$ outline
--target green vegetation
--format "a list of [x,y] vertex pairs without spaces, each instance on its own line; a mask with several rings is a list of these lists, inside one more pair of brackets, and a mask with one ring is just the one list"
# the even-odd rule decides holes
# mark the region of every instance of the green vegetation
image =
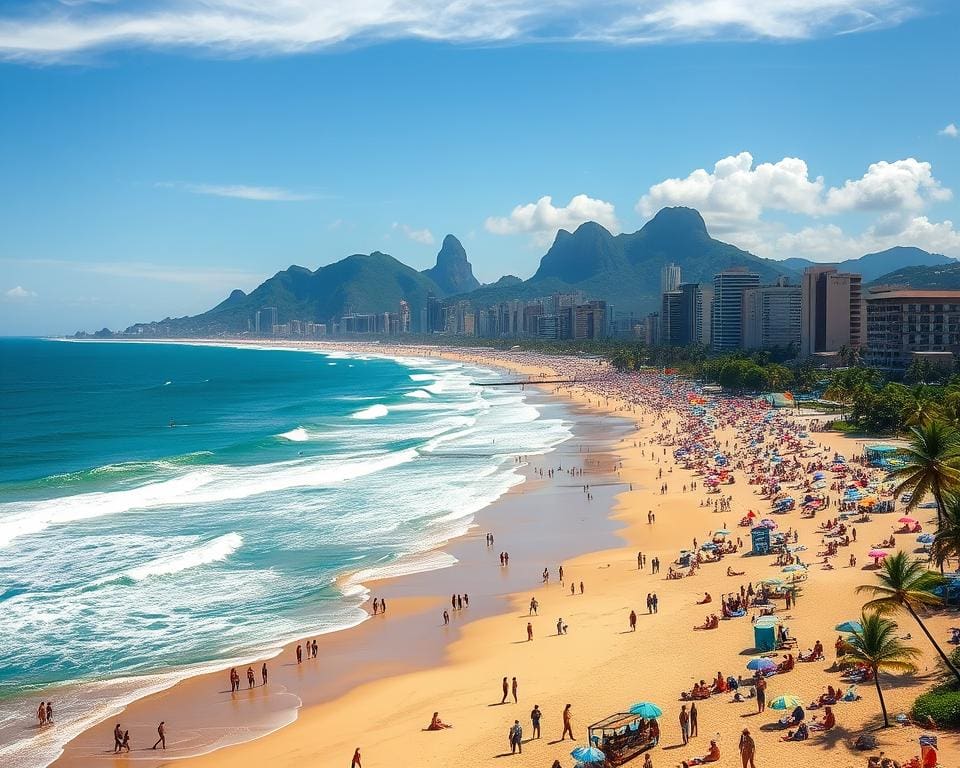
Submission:
[[939,727],[960,727],[960,691],[953,690],[950,686],[940,686],[919,696],[914,703],[911,714],[916,721],[927,722],[928,718],[933,720]]
[[865,610],[885,615],[903,609],[911,615],[955,678],[960,682],[960,673],[933,637],[919,615],[933,608],[942,606],[943,600],[932,591],[946,582],[941,576],[927,569],[924,563],[912,559],[904,552],[900,551],[886,558],[877,574],[879,583],[859,586],[857,593],[869,593],[873,597],[864,606]]
[[886,672],[900,674],[915,672],[920,652],[915,648],[904,645],[897,637],[897,624],[878,613],[866,611],[860,617],[861,630],[853,632],[847,637],[843,661],[867,665],[872,671],[885,727],[889,727],[888,715],[879,679],[878,672]]

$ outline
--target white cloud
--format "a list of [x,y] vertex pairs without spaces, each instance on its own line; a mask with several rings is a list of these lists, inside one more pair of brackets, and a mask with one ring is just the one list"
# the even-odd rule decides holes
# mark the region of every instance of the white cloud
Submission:
[[0,58],[52,61],[74,58],[84,52],[113,47],[196,48],[223,55],[293,54],[343,44],[410,38],[479,44],[529,41],[562,42],[572,41],[631,44],[718,39],[800,39],[854,32],[894,25],[911,16],[924,1],[900,2],[893,0],[543,0],[379,0],[354,0],[348,3],[325,0],[210,0],[188,3],[178,0],[145,0],[132,8],[127,4],[75,3],[57,8],[45,2],[0,16]]
[[620,232],[620,224],[616,217],[614,204],[602,200],[591,198],[583,193],[573,197],[566,206],[558,207],[553,205],[551,196],[543,196],[537,202],[516,206],[507,217],[488,217],[485,222],[485,228],[493,234],[506,235],[530,233],[538,244],[549,243],[560,229],[573,230],[585,221],[595,221],[615,233]]
[[954,229],[952,221],[932,222],[924,215],[908,219],[903,227],[893,231],[883,231],[876,227],[870,227],[860,235],[850,235],[834,224],[805,228],[793,233],[786,233],[756,247],[754,252],[760,255],[775,258],[798,256],[821,262],[830,262],[853,258],[899,245],[915,246],[931,252],[960,257],[960,232]]
[[413,228],[406,224],[394,222],[392,228],[399,231],[412,241],[425,245],[432,245],[436,242],[434,236],[428,228],[417,229]]
[[256,201],[279,202],[298,202],[316,199],[315,195],[295,192],[284,188],[267,186],[199,184],[173,182],[159,182],[154,186],[169,188],[181,188],[196,194]]
[[736,231],[746,225],[757,223],[766,209],[810,216],[826,216],[853,211],[869,211],[885,213],[920,211],[930,203],[949,200],[953,194],[935,178],[930,164],[911,158],[891,162],[881,161],[870,165],[860,179],[845,181],[841,187],[826,188],[823,177],[810,178],[807,163],[801,159],[786,157],[774,163],[761,163],[755,166],[753,157],[748,151],[716,161],[712,171],[697,169],[684,178],[672,178],[653,185],[637,204],[637,211],[647,218],[664,206],[685,205],[697,208],[712,227],[721,232]]
[[33,291],[25,289],[22,286],[18,285],[6,291],[4,295],[7,299],[18,301],[35,298],[39,295]]
[[939,131],[938,130],[938,135],[945,136],[951,138],[957,138],[960,134],[960,129],[953,123],[949,123],[949,124]]
[[[811,178],[806,162],[798,158],[784,158],[776,162],[755,164],[751,153],[745,152],[718,160],[710,171],[700,168],[681,178],[669,178],[650,187],[637,203],[636,210],[647,218],[664,206],[685,205],[699,209],[712,233],[758,255],[776,258],[800,256],[819,261],[836,261],[899,245],[909,245],[960,257],[960,235],[949,220],[936,223],[923,214],[929,206],[952,199],[952,192],[935,177],[930,163],[911,158],[872,163],[860,178],[845,181],[838,186],[828,187],[821,176]],[[858,234],[848,234],[834,219],[853,213],[873,215],[872,221]],[[763,216],[770,211],[818,221],[789,232],[781,221]]]
[[867,211],[915,211],[923,209],[928,203],[949,200],[953,193],[933,177],[931,164],[911,158],[891,162],[882,161],[871,164],[861,179],[846,181],[842,187],[829,189],[824,206],[824,213],[836,213],[856,210]]

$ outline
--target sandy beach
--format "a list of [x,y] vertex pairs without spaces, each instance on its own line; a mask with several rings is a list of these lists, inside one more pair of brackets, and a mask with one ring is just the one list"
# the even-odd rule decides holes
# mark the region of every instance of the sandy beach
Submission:
[[[508,369],[528,378],[566,378],[573,367],[581,384],[540,385],[546,392],[599,419],[623,417],[624,434],[587,434],[588,453],[568,448],[528,461],[528,481],[507,495],[547,504],[580,546],[573,547],[524,524],[522,500],[481,521],[482,529],[450,545],[461,566],[367,586],[389,600],[389,614],[320,639],[319,659],[297,668],[289,647],[271,662],[271,686],[231,696],[223,673],[195,678],[134,704],[116,719],[139,737],[130,756],[109,755],[114,721],[104,722],[73,741],[55,766],[82,766],[100,763],[154,765],[174,762],[143,748],[161,718],[166,721],[168,749],[187,749],[199,729],[219,727],[224,745],[260,735],[265,712],[289,710],[288,695],[301,703],[294,723],[281,716],[259,738],[176,761],[179,766],[346,766],[359,746],[365,766],[495,766],[506,760],[529,766],[572,765],[571,748],[586,743],[586,726],[642,700],[661,706],[661,743],[649,753],[656,768],[705,754],[711,738],[720,746],[720,766],[741,765],[736,741],[746,726],[757,741],[757,765],[864,766],[868,754],[851,749],[853,737],[879,724],[880,712],[872,682],[858,685],[860,700],[836,704],[837,727],[803,742],[783,742],[775,710],[758,714],[753,699],[737,704],[725,693],[698,702],[700,733],[683,746],[678,725],[681,692],[718,674],[747,677],[754,644],[750,616],[720,621],[716,630],[696,631],[708,613],[720,613],[720,596],[769,577],[785,577],[773,556],[749,556],[750,528],[737,525],[750,510],[767,517],[771,505],[747,479],[746,469],[732,469],[736,482],[705,495],[701,476],[673,457],[690,413],[680,387],[648,402],[585,380],[608,373],[600,363],[493,351],[351,345],[361,353],[439,356]],[[856,524],[857,542],[841,548],[830,570],[820,567],[824,520],[837,515],[835,505],[806,518],[796,510],[775,519],[781,530],[796,530],[806,577],[795,606],[775,605],[802,653],[821,640],[826,656],[769,678],[767,700],[790,693],[809,703],[829,685],[843,685],[834,666],[835,624],[858,617],[863,600],[853,590],[874,580],[868,550],[896,528],[897,513],[873,514],[870,522]],[[914,698],[937,677],[936,654],[909,616],[897,616],[901,633],[924,654],[917,676],[881,678],[890,715],[908,712]],[[680,550],[709,540],[718,529],[727,529],[746,546],[686,578],[666,578]],[[783,445],[784,457],[804,463],[863,453],[863,441],[812,430],[800,456]],[[725,406],[713,436],[732,464],[746,458],[742,421],[751,414],[745,404]],[[901,761],[919,753],[917,726],[898,725],[875,732],[883,751]],[[468,582],[477,598],[445,628],[440,618],[451,594],[466,591]],[[939,732],[941,765],[960,765],[960,737]],[[516,718],[524,727],[523,755],[511,755],[506,733]],[[953,619],[944,612],[927,622],[937,640],[945,643]],[[518,703],[500,703],[503,677],[518,679]],[[570,703],[575,741],[561,741],[561,711]],[[530,712],[535,704],[543,711],[542,738],[531,740]],[[434,712],[454,727],[434,732],[425,730]],[[658,612],[648,614],[645,598],[650,592],[659,596]],[[500,551],[511,552],[508,579],[498,563]],[[765,450],[777,447],[777,427],[770,423]],[[915,536],[901,535],[897,545],[912,553]],[[711,501],[728,497],[729,510],[716,511]],[[627,624],[631,609],[639,616],[635,633]],[[529,602],[536,597],[539,613],[529,617]],[[642,386],[665,386],[651,374]],[[663,563],[660,573],[650,573],[654,557]],[[638,551],[647,557],[646,567],[637,569]],[[496,538],[491,548],[483,537],[488,529]],[[583,476],[568,474],[573,466],[583,466]],[[925,525],[929,509],[916,514]],[[558,618],[569,630],[558,635]],[[714,602],[698,604],[707,592]],[[550,583],[540,583],[546,567]]]

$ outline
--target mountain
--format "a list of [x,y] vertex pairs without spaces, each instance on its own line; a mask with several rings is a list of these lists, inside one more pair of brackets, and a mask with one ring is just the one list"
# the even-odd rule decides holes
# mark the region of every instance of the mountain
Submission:
[[165,334],[204,335],[246,331],[248,323],[262,307],[276,307],[278,322],[285,323],[293,319],[328,322],[346,313],[374,313],[398,310],[400,300],[408,301],[413,317],[419,317],[420,309],[426,306],[427,293],[442,295],[442,291],[430,277],[381,252],[356,254],[314,271],[295,265],[274,275],[249,294],[235,290],[223,302],[207,312],[196,316],[164,320],[160,323],[139,324],[127,329],[127,333],[155,333],[161,324]]
[[467,258],[466,252],[459,240],[449,233],[444,239],[440,250],[437,255],[436,265],[422,273],[435,282],[444,296],[454,294],[470,292],[480,287],[480,283],[473,274],[471,265]]
[[887,285],[906,286],[917,289],[960,290],[960,262],[950,259],[951,263],[934,266],[908,266],[892,271],[880,276],[871,282],[871,286]]
[[[861,274],[865,282],[870,282],[889,272],[908,267],[921,266],[939,266],[955,264],[956,260],[940,254],[931,253],[917,247],[896,246],[880,252],[866,254],[861,257],[831,264],[841,271]],[[799,273],[810,266],[825,266],[814,262],[800,258],[789,258],[780,262]]]
[[[618,310],[642,314],[660,309],[660,269],[670,261],[680,266],[683,282],[711,283],[716,272],[733,267],[744,267],[760,275],[761,283],[772,283],[781,275],[797,282],[803,269],[814,263],[803,259],[774,260],[762,258],[710,236],[700,212],[686,207],[663,208],[637,232],[614,235],[597,222],[586,222],[571,232],[560,229],[533,276],[526,280],[509,275],[482,287],[473,274],[465,249],[453,234],[445,237],[433,268],[418,272],[385,253],[356,254],[313,271],[295,265],[274,275],[249,294],[236,290],[210,311],[194,316],[132,326],[129,333],[194,335],[243,332],[261,307],[276,307],[278,323],[300,320],[329,323],[347,313],[397,312],[401,299],[409,303],[414,329],[419,327],[420,310],[425,307],[428,293],[454,301],[466,300],[481,309],[506,300],[528,300],[558,292],[582,291],[588,298],[604,299]],[[955,260],[917,248],[899,247],[838,263],[840,269],[862,273],[866,281],[901,282],[926,287],[945,286],[960,278],[960,267]]]

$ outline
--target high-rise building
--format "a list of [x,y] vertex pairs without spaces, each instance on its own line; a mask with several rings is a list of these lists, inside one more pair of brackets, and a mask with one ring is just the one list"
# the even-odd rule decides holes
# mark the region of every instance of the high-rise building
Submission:
[[960,291],[940,290],[905,290],[891,289],[872,292],[865,297],[866,311],[866,362],[868,366],[885,369],[904,369],[916,358],[952,364],[955,356],[960,353]]
[[686,344],[682,319],[682,301],[683,295],[680,290],[673,290],[661,294],[660,331],[660,338],[659,343],[664,346],[682,346]]
[[654,346],[660,344],[660,320],[659,313],[651,313],[646,316],[644,323],[644,330],[643,341],[646,346]]
[[255,331],[257,335],[273,335],[273,329],[277,322],[277,309],[274,307],[262,307],[255,315]]
[[435,333],[445,331],[445,323],[444,308],[442,303],[433,293],[428,293],[426,301],[426,327],[422,330],[426,333]]
[[403,334],[408,334],[411,330],[411,314],[409,304],[404,300],[400,300],[399,306],[398,333]]
[[862,276],[854,273],[840,273],[836,268],[828,266],[815,266],[804,270],[802,282],[802,311],[800,353],[805,357],[816,353],[835,352],[844,347],[861,348],[865,342],[863,327],[864,306],[862,288]]
[[802,293],[801,286],[789,286],[782,277],[776,285],[748,288],[743,291],[742,325],[742,346],[747,349],[771,349],[775,347],[799,349],[800,341]]
[[746,267],[735,267],[716,274],[714,278],[714,296],[711,333],[711,345],[716,350],[734,350],[742,347],[742,321],[743,293],[745,289],[759,286],[759,275],[748,271]]
[[683,283],[678,287],[681,293],[678,344],[682,346],[691,345],[710,345],[710,320],[713,302],[713,287],[695,283]]
[[661,294],[672,292],[678,290],[681,282],[681,271],[678,265],[671,263],[666,263],[661,270]]

